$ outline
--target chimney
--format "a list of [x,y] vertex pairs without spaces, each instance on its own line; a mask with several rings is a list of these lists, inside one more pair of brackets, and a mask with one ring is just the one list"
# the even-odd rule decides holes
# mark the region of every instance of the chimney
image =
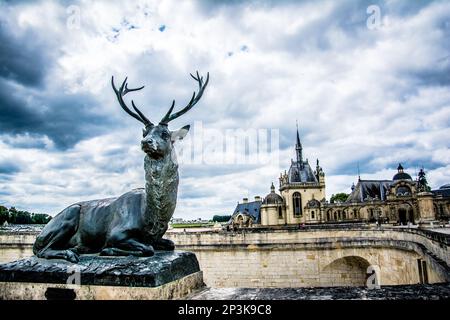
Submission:
[[260,202],[261,201],[261,197],[259,196],[255,196],[254,198],[256,202]]
[[245,203],[243,204],[248,203],[248,198],[243,198],[243,203]]

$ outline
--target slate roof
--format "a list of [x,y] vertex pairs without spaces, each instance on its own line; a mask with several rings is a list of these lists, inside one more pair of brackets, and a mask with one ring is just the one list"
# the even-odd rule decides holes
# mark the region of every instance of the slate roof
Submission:
[[390,180],[359,180],[355,188],[349,196],[345,202],[351,202],[355,201],[358,202],[362,202],[366,201],[367,197],[372,199],[377,198],[380,200],[385,200],[387,191],[389,188],[389,186],[394,182]]
[[254,223],[259,223],[261,222],[260,213],[261,201],[254,201],[252,202],[242,203],[238,203],[232,215],[233,216],[239,213],[239,212],[246,213],[252,216],[254,220]]
[[430,191],[436,196],[449,197],[450,197],[450,184],[446,184],[435,190]]
[[303,165],[302,166],[296,161],[292,161],[292,163],[288,173],[288,178],[290,183],[295,182],[313,182],[318,183],[318,181],[311,168],[308,162],[304,161],[302,161]]

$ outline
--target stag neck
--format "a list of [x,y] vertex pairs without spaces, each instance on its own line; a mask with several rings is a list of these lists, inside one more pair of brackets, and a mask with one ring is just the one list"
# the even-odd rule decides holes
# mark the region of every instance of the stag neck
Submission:
[[144,220],[148,226],[152,225],[150,233],[157,237],[163,235],[167,228],[167,224],[172,216],[175,209],[177,198],[178,183],[179,179],[177,162],[173,155],[169,154],[158,159],[153,159],[146,155],[144,162],[146,185],[145,189],[146,193],[146,206]]

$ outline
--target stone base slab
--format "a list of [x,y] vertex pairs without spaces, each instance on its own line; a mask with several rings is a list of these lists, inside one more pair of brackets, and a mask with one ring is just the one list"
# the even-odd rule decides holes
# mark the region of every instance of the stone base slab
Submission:
[[13,282],[0,282],[0,300],[161,300],[182,299],[204,287],[202,271],[195,273],[157,287],[133,287],[113,286],[91,285],[80,285],[82,286],[63,284],[39,283]]
[[59,259],[47,260],[33,257],[0,265],[0,300],[30,299],[34,300],[53,299],[80,299],[84,300],[111,299],[131,300],[140,299],[179,299],[204,286],[203,277],[195,254],[191,252],[179,251],[170,252],[164,251],[157,251],[153,257],[104,257],[96,255],[82,255],[78,264]]

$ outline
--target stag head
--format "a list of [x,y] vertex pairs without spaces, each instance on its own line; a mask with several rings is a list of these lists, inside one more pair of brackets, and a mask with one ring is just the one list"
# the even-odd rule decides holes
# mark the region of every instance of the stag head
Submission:
[[183,139],[188,133],[190,126],[187,125],[176,131],[170,131],[168,128],[168,123],[173,120],[179,117],[191,109],[201,98],[209,80],[209,73],[207,73],[206,81],[204,81],[197,71],[195,76],[190,74],[193,79],[197,82],[199,86],[198,93],[194,92],[188,104],[181,110],[172,114],[175,104],[175,100],[173,100],[172,104],[165,116],[161,120],[158,125],[154,125],[136,106],[133,100],[131,102],[134,112],[127,106],[123,98],[127,93],[140,90],[144,88],[144,86],[132,89],[128,88],[127,79],[126,77],[119,89],[117,89],[114,83],[114,76],[111,80],[112,85],[120,105],[130,116],[143,123],[145,127],[143,130],[143,138],[141,142],[141,149],[152,158],[159,158],[171,153],[175,141]]

